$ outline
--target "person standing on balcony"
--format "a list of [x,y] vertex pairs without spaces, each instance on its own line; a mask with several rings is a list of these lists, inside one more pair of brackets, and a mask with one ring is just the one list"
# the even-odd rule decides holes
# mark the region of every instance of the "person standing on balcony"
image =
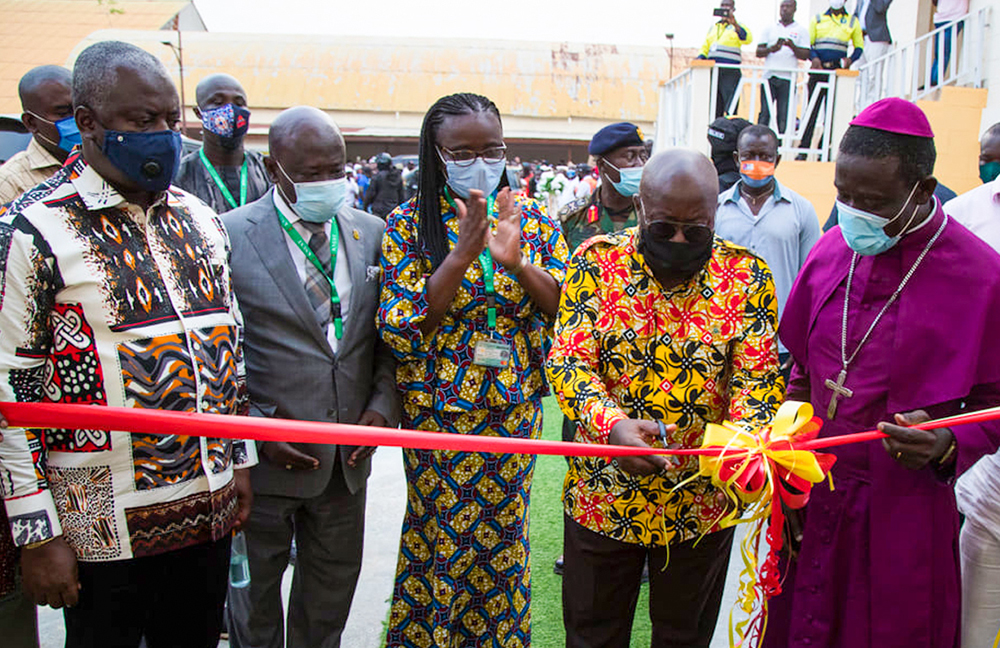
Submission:
[[[857,17],[849,15],[845,8],[845,0],[830,0],[828,10],[815,16],[810,23],[809,30],[811,50],[811,69],[834,70],[848,67],[862,56],[864,49],[864,42],[861,24]],[[816,99],[800,141],[800,147],[806,149],[811,148],[815,124],[828,94],[826,85],[817,89],[818,84],[827,82],[831,77],[825,74],[811,74],[808,83],[808,92],[811,102],[814,95]],[[801,153],[797,159],[802,160],[806,159],[806,153]],[[848,52],[852,44],[854,49],[849,58]]]
[[[765,67],[769,70],[764,74],[777,112],[776,118],[779,134],[785,134],[791,85],[795,82],[794,74],[787,71],[774,71],[794,69],[798,67],[798,60],[809,60],[810,44],[809,32],[804,26],[793,20],[798,4],[793,0],[782,0],[779,9],[779,21],[765,29],[755,54],[760,58],[765,58]],[[758,123],[770,127],[770,113],[771,103],[767,101],[765,89],[761,86],[761,108]]]
[[[931,0],[935,9],[934,18],[934,29],[939,29],[965,16],[969,10],[969,0]],[[952,32],[961,33],[965,22],[957,24],[954,30],[950,29],[944,32],[944,75],[947,76],[947,70],[950,60],[952,45]],[[939,36],[935,36],[933,44],[934,59],[931,76],[931,85],[936,86],[939,82],[939,69],[938,65],[939,45]]]
[[[863,54],[858,61],[858,65],[873,63],[890,52],[892,48],[892,41],[887,20],[887,12],[893,0],[858,0],[854,16],[860,21],[863,34]],[[870,104],[879,98],[876,95],[884,68],[884,62],[878,62],[872,66],[866,80],[866,95]]]
[[[740,47],[753,42],[750,30],[735,20],[735,0],[722,0],[720,8],[716,10],[717,14],[723,14],[718,22],[710,28],[698,58],[712,60],[719,64],[740,65],[742,61]],[[715,117],[726,115],[731,102],[737,91],[742,76],[739,69],[731,68],[719,68],[717,78],[717,100]]]

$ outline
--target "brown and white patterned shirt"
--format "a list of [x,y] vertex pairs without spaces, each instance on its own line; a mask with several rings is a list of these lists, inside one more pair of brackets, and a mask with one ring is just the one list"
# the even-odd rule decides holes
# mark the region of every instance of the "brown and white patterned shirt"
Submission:
[[[241,414],[246,398],[240,339],[241,316],[230,284],[228,236],[214,212],[189,194],[173,187],[147,210],[128,202],[80,157],[74,154],[52,178],[13,201],[0,218],[0,399],[101,405],[226,414]],[[224,537],[232,528],[237,508],[232,469],[256,464],[254,444],[176,435],[159,436],[77,429],[45,430],[11,428],[0,445],[0,488],[18,547],[62,534],[83,561],[106,561],[153,555]]]

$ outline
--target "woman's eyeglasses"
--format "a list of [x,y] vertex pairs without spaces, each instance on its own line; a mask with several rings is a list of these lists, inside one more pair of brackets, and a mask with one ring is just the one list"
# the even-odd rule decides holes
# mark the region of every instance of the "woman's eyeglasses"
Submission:
[[506,159],[506,145],[501,145],[478,151],[463,149],[453,150],[442,147],[437,147],[438,152],[443,161],[448,162],[452,162],[459,166],[471,166],[477,157],[481,158],[488,163],[496,163]]

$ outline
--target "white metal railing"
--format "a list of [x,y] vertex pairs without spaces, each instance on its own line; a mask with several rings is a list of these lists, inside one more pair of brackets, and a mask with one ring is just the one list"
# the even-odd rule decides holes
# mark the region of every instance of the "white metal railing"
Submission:
[[658,110],[655,124],[654,143],[657,149],[690,146],[688,135],[690,120],[690,114],[695,103],[692,90],[692,70],[688,69],[661,86]]
[[[823,161],[829,161],[835,87],[833,70],[781,69],[750,65],[731,65],[717,64],[703,71],[710,75],[707,87],[696,86],[694,69],[687,70],[661,86],[654,142],[657,150],[675,146],[696,146],[699,135],[688,132],[694,123],[708,125],[718,114],[745,115],[749,121],[757,123],[761,115],[761,106],[766,102],[769,107],[768,125],[778,134],[782,156],[811,154]],[[779,119],[778,105],[768,79],[773,73],[789,80],[789,97],[783,120]],[[718,88],[720,76],[730,74],[733,69],[739,72],[739,78],[728,106],[718,112]],[[807,147],[801,140],[815,111],[812,140]],[[782,120],[785,128],[778,128]]]
[[[729,104],[721,113],[729,115],[738,115],[739,104],[745,100],[747,104],[745,113],[753,124],[760,121],[762,106],[767,102],[770,118],[767,125],[778,135],[782,155],[816,154],[821,161],[829,161],[833,112],[830,108],[834,100],[834,81],[835,70],[779,69],[753,65],[729,65],[717,64],[713,69],[709,102],[710,115],[717,116],[718,86],[722,70],[738,70],[740,74],[739,82]],[[779,128],[779,109],[768,79],[772,75],[788,78],[789,82],[789,96],[785,116],[785,128]],[[802,141],[811,120],[813,125],[809,143]]]
[[886,55],[859,66],[860,78],[857,87],[856,109],[861,109],[880,99],[887,97],[899,97],[914,101],[924,98],[944,85],[982,86],[985,76],[984,56],[990,7],[987,6],[936,29],[906,44],[896,47]]

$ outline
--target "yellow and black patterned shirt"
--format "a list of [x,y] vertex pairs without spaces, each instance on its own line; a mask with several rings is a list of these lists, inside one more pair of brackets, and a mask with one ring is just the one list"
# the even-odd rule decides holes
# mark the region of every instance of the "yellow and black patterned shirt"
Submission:
[[[727,419],[756,426],[768,423],[782,400],[783,382],[778,373],[776,338],[777,305],[772,275],[764,262],[743,248],[716,238],[712,255],[704,270],[687,282],[666,292],[657,282],[636,247],[636,228],[593,238],[572,256],[562,294],[553,347],[546,366],[551,384],[566,415],[578,423],[576,442],[606,443],[613,424],[627,418],[658,420],[678,426],[667,442],[693,448],[701,445],[706,424]],[[565,513],[590,530],[623,542],[655,546],[682,542],[712,529],[727,505],[707,479],[699,478],[674,491],[674,487],[697,472],[697,458],[685,458],[674,471],[645,477],[629,475],[602,458],[572,458],[564,487]]]

